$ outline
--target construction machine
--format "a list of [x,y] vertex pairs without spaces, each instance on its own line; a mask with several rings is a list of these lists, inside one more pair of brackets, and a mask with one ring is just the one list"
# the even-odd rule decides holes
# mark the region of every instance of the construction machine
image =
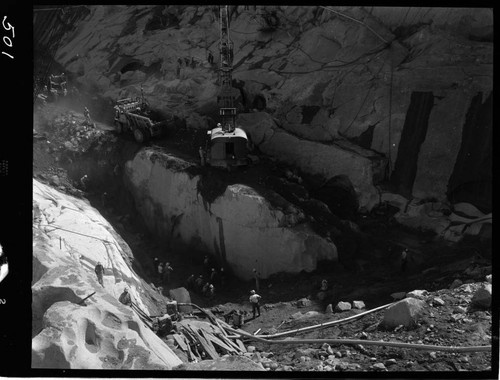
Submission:
[[219,110],[220,121],[215,128],[207,132],[207,141],[205,149],[205,161],[209,166],[221,167],[230,169],[235,166],[248,165],[247,155],[248,151],[248,138],[244,130],[236,126],[236,119],[237,111],[234,104],[236,89],[232,87],[233,53],[233,43],[230,38],[229,31],[229,21],[228,6],[220,6],[219,9],[220,16],[219,20],[220,32],[219,53],[220,51],[219,72],[219,79],[220,89],[217,99]]
[[153,112],[144,96],[143,90],[141,88],[141,97],[119,99],[114,107],[115,113],[114,123],[116,132],[119,134],[131,132],[138,143],[145,143],[152,137],[160,136],[164,134],[170,120],[159,120],[159,117]]

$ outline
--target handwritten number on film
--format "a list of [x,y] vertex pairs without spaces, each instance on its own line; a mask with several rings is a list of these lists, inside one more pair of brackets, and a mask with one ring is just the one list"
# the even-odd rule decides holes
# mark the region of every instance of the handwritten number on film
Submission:
[[[14,28],[10,23],[6,22],[7,16],[4,16],[2,23],[3,28],[7,31],[12,31],[12,38],[15,38]],[[12,40],[9,36],[5,36],[4,35],[3,40],[4,43],[7,47],[12,48],[13,44]],[[4,51],[2,51],[2,54],[6,55],[12,59],[14,59],[14,56]]]

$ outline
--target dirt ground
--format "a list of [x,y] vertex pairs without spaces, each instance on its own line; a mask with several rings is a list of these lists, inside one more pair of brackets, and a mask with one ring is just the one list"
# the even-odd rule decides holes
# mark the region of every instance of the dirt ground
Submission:
[[[491,344],[491,311],[476,311],[467,309],[472,292],[491,270],[491,248],[474,240],[452,245],[427,234],[411,232],[395,224],[387,210],[374,210],[356,220],[367,242],[358,246],[355,258],[338,263],[324,263],[314,273],[279,274],[260,281],[258,293],[262,296],[261,316],[253,320],[248,299],[250,289],[256,289],[253,281],[243,281],[227,276],[225,286],[216,285],[215,297],[210,300],[192,291],[192,302],[217,312],[225,312],[235,309],[246,311],[244,330],[253,333],[259,329],[263,332],[283,331],[354,315],[353,310],[331,315],[323,314],[326,306],[341,301],[363,300],[368,310],[392,301],[391,293],[423,289],[435,296],[446,298],[445,305],[438,308],[430,305],[416,330],[385,331],[376,327],[383,315],[382,311],[338,327],[319,330],[300,336],[304,338],[359,338],[363,332],[366,339],[460,346]],[[83,126],[84,119],[78,103],[50,104],[34,111],[33,176],[73,196],[85,197],[105,216],[134,251],[133,269],[147,281],[164,286],[164,294],[168,296],[168,289],[186,285],[186,277],[203,273],[203,252],[172,248],[168,242],[161,242],[147,232],[113,170],[141,148],[129,137],[117,137],[108,123],[96,122],[96,128]],[[467,353],[435,352],[368,346],[341,345],[333,347],[335,357],[346,364],[337,363],[337,370],[374,371],[373,364],[381,361],[389,371],[481,371],[491,368],[491,353]],[[271,176],[280,177],[288,169],[261,155],[260,163],[231,173],[200,167],[200,171],[209,171],[208,176],[215,178],[214,192],[230,183],[246,183],[265,193],[265,181]],[[295,353],[298,349],[322,347],[307,345],[297,346],[250,343],[255,346],[257,352],[262,352],[279,364],[277,370],[320,371],[321,354],[303,362]],[[149,143],[187,160],[198,162],[197,150],[203,133],[181,129],[168,131],[166,137]],[[170,284],[158,284],[153,266],[153,257],[170,262],[174,270]],[[315,298],[322,279],[326,279],[331,287],[327,298],[321,302]],[[410,248],[409,268],[402,273],[399,258],[402,247]],[[78,180],[87,172],[93,176],[91,184],[84,192]],[[296,312],[319,311],[319,315],[309,318],[289,319]],[[450,284],[457,279],[469,284],[469,291],[459,288],[449,291]],[[306,296],[312,300],[311,306],[298,309],[296,301]],[[467,308],[456,321],[449,322],[458,305]],[[103,191],[111,195],[103,202]],[[99,167],[98,160],[107,161]],[[210,266],[221,267],[213,261]]]

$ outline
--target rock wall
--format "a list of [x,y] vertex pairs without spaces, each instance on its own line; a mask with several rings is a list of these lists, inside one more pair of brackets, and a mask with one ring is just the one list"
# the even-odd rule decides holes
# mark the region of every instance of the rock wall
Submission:
[[222,194],[212,202],[207,202],[200,191],[202,174],[193,174],[195,165],[164,153],[145,148],[126,164],[126,174],[128,187],[133,195],[136,206],[151,230],[161,237],[184,243],[188,246],[202,249],[209,252],[221,262],[228,264],[236,275],[244,279],[252,278],[252,269],[256,268],[264,279],[276,272],[299,272],[303,270],[310,271],[315,269],[319,260],[337,260],[337,251],[335,245],[315,234],[304,221],[298,210],[284,199],[278,208],[250,187],[239,184],[229,185]]
[[[483,93],[485,100],[492,91],[493,57],[493,9],[473,8],[362,7],[234,6],[231,10],[231,36],[234,42],[234,83],[240,94],[240,112],[257,107],[273,115],[285,129],[301,137],[300,145],[309,150],[311,141],[328,143],[347,140],[387,159],[389,166],[384,179],[388,180],[399,156],[403,161],[410,159],[417,168],[415,178],[408,184],[410,195],[417,197],[433,196],[446,201],[448,183],[460,148],[467,110],[476,94]],[[153,106],[175,112],[182,117],[198,113],[218,118],[215,98],[217,91],[218,40],[217,7],[205,6],[97,6],[64,37],[56,58],[83,86],[111,99],[127,95],[138,96],[142,85]],[[428,121],[420,126],[426,130],[419,155],[409,158],[398,148],[414,92],[431,92],[436,100]],[[288,135],[278,134],[269,143],[268,153],[295,164],[303,158],[282,150],[283,144],[292,140]],[[328,176],[349,172],[349,160],[341,160],[330,167],[321,159],[309,162],[314,170]],[[475,203],[476,194],[471,190],[460,195],[463,201]],[[470,179],[455,178],[454,187],[459,187]],[[208,50],[216,57],[213,66],[207,62]],[[482,176],[478,183],[492,181]],[[490,212],[491,200],[484,211]]]
[[[34,180],[33,197],[33,269],[32,292],[32,368],[110,369],[169,369],[181,364],[181,360],[142,322],[132,309],[120,303],[118,298],[126,285],[134,301],[147,315],[156,315],[162,312],[162,297],[138,277],[132,269],[130,249],[101,215],[86,202],[59,192]],[[105,268],[104,288],[98,282],[93,269],[99,260]],[[89,294],[91,297],[82,302]]]

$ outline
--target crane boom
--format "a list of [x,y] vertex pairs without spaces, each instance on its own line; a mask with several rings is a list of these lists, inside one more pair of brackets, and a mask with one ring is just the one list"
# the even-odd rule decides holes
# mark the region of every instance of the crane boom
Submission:
[[234,90],[232,86],[232,76],[233,48],[233,44],[230,38],[229,31],[229,23],[228,6],[227,5],[219,7],[220,15],[220,40],[219,44],[220,60],[219,76],[220,86],[220,90],[218,98],[218,102],[222,123],[222,128],[224,132],[232,132],[235,128],[236,109],[234,106]]

